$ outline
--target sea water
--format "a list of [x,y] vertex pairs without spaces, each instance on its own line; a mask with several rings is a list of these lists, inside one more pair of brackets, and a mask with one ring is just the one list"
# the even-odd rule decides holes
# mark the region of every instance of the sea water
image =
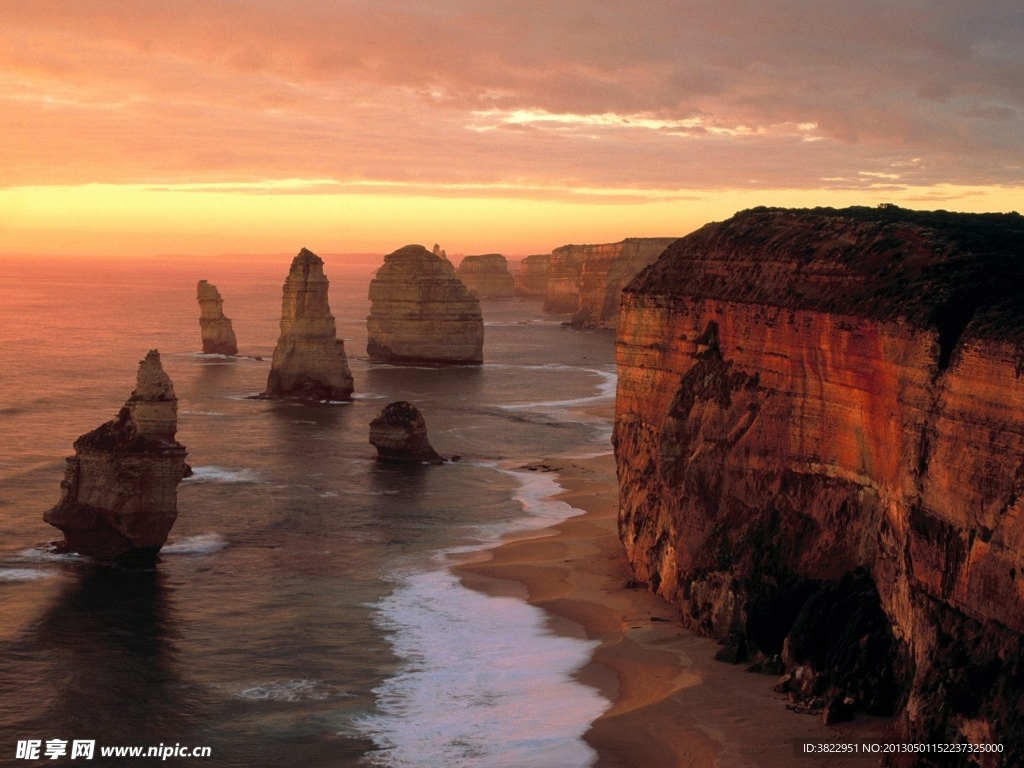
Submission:
[[[589,765],[595,756],[580,736],[609,703],[572,677],[593,650],[590,642],[551,634],[541,611],[515,599],[487,596],[465,589],[448,569],[454,556],[497,542],[505,532],[548,526],[575,511],[550,497],[559,489],[553,477],[521,468],[541,457],[594,454],[608,449],[609,424],[579,409],[610,398],[615,385],[612,336],[566,329],[532,300],[484,300],[485,365],[444,367],[371,365],[365,355],[368,284],[377,261],[326,257],[331,306],[352,367],[356,389],[352,403],[315,405],[249,399],[264,388],[278,329],[282,284],[290,258],[276,259],[0,260],[0,764],[13,763],[18,740],[95,740],[99,746],[209,745],[213,755],[202,763],[220,766],[478,766],[560,768]],[[64,461],[75,438],[114,416],[133,388],[138,360],[157,347],[179,398],[178,436],[196,473],[179,486],[179,517],[154,569],[127,570],[51,551],[59,532],[42,522],[42,513],[58,501]],[[379,464],[367,440],[369,423],[387,402],[409,399],[423,411],[435,449],[462,459],[440,467]],[[195,285],[200,278],[218,285],[239,340],[239,358],[201,355]]]

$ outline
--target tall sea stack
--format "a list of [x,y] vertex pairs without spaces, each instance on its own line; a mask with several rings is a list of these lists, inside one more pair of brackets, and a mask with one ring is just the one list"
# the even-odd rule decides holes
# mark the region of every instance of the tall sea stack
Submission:
[[65,537],[60,549],[106,559],[144,559],[154,556],[164,544],[177,516],[176,490],[185,470],[186,449],[175,440],[177,401],[171,380],[162,369],[159,353],[153,349],[139,365],[136,388],[115,419],[80,437],[74,442],[75,456],[68,458],[60,501],[44,515],[44,521],[60,529]]
[[[790,675],[779,686],[823,712],[827,721],[850,716],[853,709],[897,713],[894,737],[908,743],[1003,743],[998,765],[1024,765],[1024,343],[1024,219],[1020,215],[913,212],[886,205],[877,209],[749,210],[680,239],[624,289],[617,338],[618,379],[614,439],[620,489],[619,532],[637,579],[677,605],[686,624],[723,639],[752,659],[779,654]],[[894,765],[934,765],[927,755],[892,755]]]
[[367,352],[371,360],[398,363],[410,362],[480,364],[483,359],[483,322],[479,302],[456,276],[450,262],[418,245],[408,245],[386,256],[369,288],[371,308],[367,321],[368,340]]
[[328,282],[323,270],[323,261],[315,254],[304,248],[294,258],[283,288],[281,333],[275,349],[264,397],[296,397],[319,400],[349,400],[353,389],[353,380],[347,361],[343,340],[337,339],[335,322],[328,303]]
[[200,323],[202,342],[202,352],[206,354],[218,354],[232,356],[237,354],[237,344],[231,321],[223,313],[223,300],[217,288],[205,280],[200,280],[197,285],[197,297],[201,312]]

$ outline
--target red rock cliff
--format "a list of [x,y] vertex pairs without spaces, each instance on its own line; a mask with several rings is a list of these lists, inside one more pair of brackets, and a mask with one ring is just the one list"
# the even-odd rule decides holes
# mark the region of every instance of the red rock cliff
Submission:
[[[836,718],[845,709],[896,710],[895,734],[910,741],[1003,741],[1007,751],[989,765],[1021,764],[1024,696],[1024,272],[1024,220],[1019,215],[923,213],[886,208],[800,211],[754,209],[680,239],[624,290],[617,339],[619,374],[614,438],[620,483],[620,533],[637,578],[680,606],[684,621],[757,658],[780,654],[791,675],[787,687]],[[905,757],[900,765],[931,765],[928,757]]]

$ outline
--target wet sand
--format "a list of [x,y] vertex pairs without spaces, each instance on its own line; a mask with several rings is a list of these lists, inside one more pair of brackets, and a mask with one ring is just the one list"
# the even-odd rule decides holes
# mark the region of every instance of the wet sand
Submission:
[[747,673],[744,665],[729,665],[712,660],[719,644],[682,628],[672,605],[640,588],[629,587],[630,576],[616,528],[617,488],[612,455],[588,459],[552,459],[531,466],[558,471],[558,482],[565,490],[556,497],[584,512],[529,538],[512,539],[452,568],[466,586],[489,594],[518,596],[547,611],[552,632],[599,641],[591,661],[576,674],[580,681],[596,688],[613,703],[584,736],[598,753],[598,768],[712,768],[781,768],[795,765],[807,768],[864,768],[878,763],[870,758],[796,758],[793,747],[796,740],[827,741],[882,738],[887,720],[862,716],[851,723],[826,728],[819,717],[787,711],[787,697],[772,692],[776,677]]

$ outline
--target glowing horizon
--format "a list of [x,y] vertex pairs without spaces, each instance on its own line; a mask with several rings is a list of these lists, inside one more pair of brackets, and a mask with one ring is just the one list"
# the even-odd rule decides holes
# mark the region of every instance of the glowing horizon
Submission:
[[1024,11],[1010,1],[945,6],[914,0],[891,7],[862,1],[826,8],[796,0],[641,4],[529,4],[515,8],[490,0],[447,0],[415,4],[352,0],[327,7],[312,0],[262,0],[242,12],[226,0],[128,1],[112,11],[86,0],[9,1],[0,13],[0,254],[130,255],[291,252],[303,245],[326,252],[388,252],[409,242],[439,243],[450,253],[540,254],[565,243],[617,241],[630,236],[679,236],[743,208],[877,205],[976,211],[1024,210],[1024,59],[1017,43],[1024,28]]

